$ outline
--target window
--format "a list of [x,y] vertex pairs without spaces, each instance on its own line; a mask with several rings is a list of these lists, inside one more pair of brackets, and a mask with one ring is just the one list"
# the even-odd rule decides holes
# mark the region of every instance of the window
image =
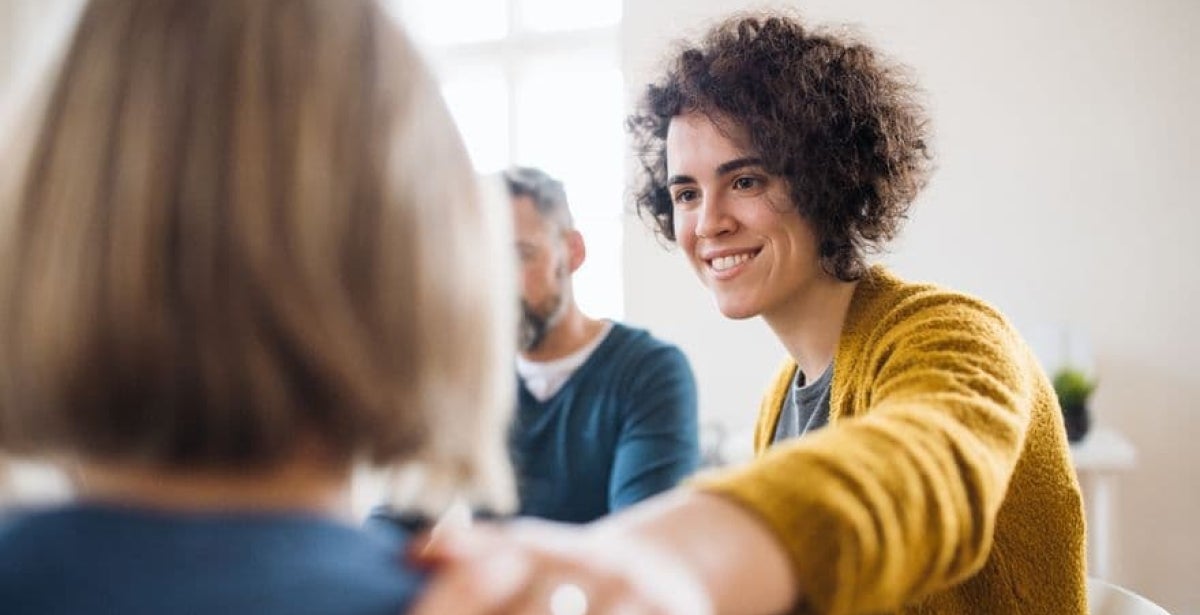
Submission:
[[576,298],[589,316],[623,317],[621,270],[623,194],[623,136],[622,77],[619,54],[620,0],[592,0],[584,4],[550,0],[391,0],[390,7],[425,50],[442,84],[443,93],[478,171],[489,174],[512,164],[538,166],[564,182],[576,221],[588,246],[588,259],[575,277]]

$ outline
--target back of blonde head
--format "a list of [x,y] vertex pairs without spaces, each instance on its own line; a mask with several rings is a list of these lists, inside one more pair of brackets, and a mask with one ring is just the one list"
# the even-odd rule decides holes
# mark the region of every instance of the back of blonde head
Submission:
[[285,458],[302,438],[316,436],[337,462],[421,463],[443,477],[501,505],[509,491],[502,436],[513,383],[505,364],[513,350],[508,246],[492,208],[485,207],[466,155],[432,80],[409,42],[370,0],[96,0],[87,5],[39,119],[36,134],[6,198],[0,269],[0,444],[9,449],[168,469],[232,470],[268,466]]

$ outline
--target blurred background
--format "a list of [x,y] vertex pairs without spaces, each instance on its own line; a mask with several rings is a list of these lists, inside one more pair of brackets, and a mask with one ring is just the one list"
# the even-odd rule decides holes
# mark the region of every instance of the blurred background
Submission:
[[[1036,349],[1048,371],[1073,366],[1099,383],[1089,403],[1095,437],[1075,445],[1094,531],[1104,530],[1103,562],[1093,562],[1093,571],[1144,594],[1176,614],[1200,615],[1200,427],[1200,376],[1194,362],[1200,343],[1200,247],[1195,237],[1200,221],[1196,184],[1200,177],[1200,124],[1194,115],[1200,95],[1200,6],[1195,0],[1018,0],[1002,3],[956,0],[814,0],[784,3],[817,24],[848,24],[911,69],[928,94],[938,168],[901,238],[882,260],[903,276],[946,284],[984,297],[1010,316]],[[757,6],[722,0],[394,0],[387,4],[423,45],[479,170],[486,173],[514,163],[539,166],[564,180],[589,248],[589,259],[576,278],[580,303],[592,315],[626,319],[682,346],[694,365],[710,441],[727,460],[745,456],[760,393],[784,353],[762,322],[726,322],[677,252],[664,248],[631,213],[626,185],[632,166],[622,126],[624,117],[674,39],[699,33],[716,17]],[[0,130],[41,74],[81,4],[81,0],[0,0]],[[24,497],[54,497],[66,490],[61,478],[39,466],[20,463],[0,471],[0,485]]]

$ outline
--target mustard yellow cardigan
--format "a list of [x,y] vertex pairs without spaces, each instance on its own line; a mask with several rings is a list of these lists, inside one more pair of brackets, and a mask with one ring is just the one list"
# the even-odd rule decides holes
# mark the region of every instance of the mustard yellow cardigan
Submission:
[[757,461],[742,467],[695,479],[693,486],[729,497],[761,516],[788,551],[803,595],[797,613],[1010,614],[1082,615],[1086,613],[1084,520],[1080,493],[1053,389],[1031,352],[1002,315],[979,300],[932,286],[905,283],[878,266],[858,283],[835,355],[830,427],[767,449],[797,364],[788,359],[761,406],[755,437]]

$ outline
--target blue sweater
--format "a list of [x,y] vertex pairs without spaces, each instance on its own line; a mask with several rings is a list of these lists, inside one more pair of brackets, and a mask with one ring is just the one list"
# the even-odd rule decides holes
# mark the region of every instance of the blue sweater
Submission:
[[393,527],[381,526],[372,533],[312,516],[267,514],[171,514],[88,505],[74,505],[58,509],[0,516],[0,611],[7,615],[214,615],[400,615],[422,585],[421,576],[403,565],[407,537]]
[[587,522],[673,487],[697,468],[699,461],[696,386],[688,361],[679,349],[652,337],[648,332],[616,323],[608,335],[555,395],[544,403],[531,396],[518,376],[518,408],[508,440],[518,481],[520,515],[577,523]]

